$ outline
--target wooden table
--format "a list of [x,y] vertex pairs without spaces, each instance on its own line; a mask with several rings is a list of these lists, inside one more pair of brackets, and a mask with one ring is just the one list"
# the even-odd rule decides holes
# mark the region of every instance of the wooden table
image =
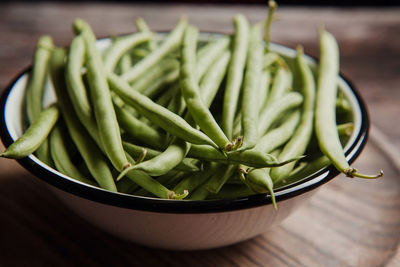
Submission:
[[[354,83],[368,104],[373,125],[370,142],[355,165],[365,172],[374,172],[382,167],[385,171],[385,178],[378,181],[368,181],[339,177],[321,188],[312,200],[301,208],[281,225],[254,239],[228,247],[209,251],[183,252],[164,251],[146,248],[120,240],[91,226],[60,203],[44,184],[34,177],[12,160],[0,160],[0,265],[61,266],[83,265],[92,266],[108,265],[113,266],[140,264],[150,266],[378,266],[400,266],[400,260],[400,174],[399,166],[400,132],[399,107],[400,101],[400,8],[382,9],[279,8],[278,19],[272,27],[272,41],[293,47],[297,44],[302,44],[308,54],[318,56],[317,27],[322,23],[337,37],[341,50],[341,69]],[[134,19],[139,16],[145,18],[152,29],[161,30],[170,29],[176,22],[179,15],[186,14],[192,23],[204,31],[232,32],[231,17],[240,11],[254,22],[264,19],[266,12],[265,6],[162,5],[80,4],[9,4],[0,5],[0,88],[4,88],[13,77],[31,62],[32,51],[40,35],[50,34],[58,45],[67,45],[72,39],[71,24],[74,18],[81,17],[89,21],[98,36],[125,33],[135,30]]]

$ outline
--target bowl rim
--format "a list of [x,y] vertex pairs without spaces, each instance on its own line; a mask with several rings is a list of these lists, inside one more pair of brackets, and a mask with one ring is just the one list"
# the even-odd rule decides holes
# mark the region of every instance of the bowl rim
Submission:
[[[18,163],[41,180],[63,191],[85,199],[116,207],[152,212],[185,214],[200,213],[215,213],[254,208],[266,205],[272,206],[271,197],[267,194],[258,194],[234,199],[212,200],[170,200],[147,197],[136,196],[117,192],[113,192],[92,186],[66,179],[60,175],[56,170],[49,168],[45,168],[33,160],[31,155],[27,157],[17,160]],[[360,109],[361,119],[360,129],[351,145],[345,152],[346,157],[350,165],[357,158],[364,148],[367,142],[370,125],[369,115],[364,101],[352,82],[340,72],[339,76],[348,86],[351,92],[354,96]],[[279,189],[276,192],[293,187],[297,185],[306,183],[315,179],[320,178],[317,182],[309,184],[294,191],[279,195],[276,195],[276,201],[278,202],[296,197],[312,190],[328,182],[340,174],[332,165],[330,165],[300,181]],[[17,82],[32,69],[32,64],[17,74],[2,92],[0,100],[1,115],[0,118],[0,136],[4,145],[8,147],[13,141],[6,124],[6,114],[5,110],[8,98]],[[291,47],[275,43],[275,45],[292,50],[295,50]],[[306,55],[316,62],[318,62],[314,56]],[[221,34],[217,33],[208,32],[211,34]]]

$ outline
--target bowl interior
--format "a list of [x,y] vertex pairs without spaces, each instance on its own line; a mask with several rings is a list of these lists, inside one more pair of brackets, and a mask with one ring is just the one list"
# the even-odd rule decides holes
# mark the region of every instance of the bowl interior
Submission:
[[[198,212],[221,211],[270,204],[272,200],[266,195],[257,195],[239,199],[227,200],[187,201],[163,200],[152,198],[134,196],[121,193],[115,193],[82,183],[63,174],[46,165],[32,154],[26,158],[19,161],[23,166],[47,182],[65,191],[93,200],[108,204],[130,208],[171,212]],[[1,135],[3,143],[7,146],[23,134],[26,127],[25,118],[25,92],[29,70],[23,72],[3,93],[1,102],[2,114]],[[341,76],[338,81],[340,89],[351,105],[353,113],[354,130],[345,147],[346,158],[350,163],[357,157],[366,141],[369,123],[364,103],[353,87]],[[306,192],[335,177],[338,173],[335,169],[327,167],[299,182],[281,188],[276,191],[277,202]],[[272,50],[288,58],[295,58],[296,50],[276,44],[271,44]],[[55,101],[55,95],[51,83],[47,82],[45,87],[44,102],[46,106]],[[97,42],[98,48],[103,51],[111,44],[110,39],[105,38]],[[204,33],[199,36],[203,41],[222,37],[221,34]],[[307,61],[315,68],[316,62],[313,58],[306,56]],[[162,39],[165,34],[158,34],[158,38]]]

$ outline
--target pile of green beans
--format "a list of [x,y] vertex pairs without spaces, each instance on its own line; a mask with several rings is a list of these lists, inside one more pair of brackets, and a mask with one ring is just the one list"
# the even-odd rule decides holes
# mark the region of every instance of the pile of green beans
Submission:
[[[198,39],[198,29],[183,18],[172,31],[159,39],[141,18],[136,21],[138,32],[125,36],[111,38],[111,44],[103,53],[95,46],[96,38],[89,24],[81,19],[76,19],[73,25],[75,36],[67,49],[54,47],[51,37],[43,36],[38,43],[26,91],[26,114],[28,123],[26,132],[2,153],[2,157],[19,159],[34,153],[41,160],[58,171],[83,183],[116,192],[149,197],[196,200],[237,198],[261,193],[269,195],[276,208],[274,190],[302,180],[313,173],[331,164],[348,177],[379,178],[383,173],[372,176],[361,174],[349,166],[344,155],[343,148],[353,131],[353,114],[347,99],[338,89],[339,55],[337,43],[333,36],[325,30],[320,30],[320,62],[316,71],[308,64],[301,47],[297,48],[296,58],[288,58],[271,50],[269,30],[276,4],[271,0],[267,22],[251,25],[241,13],[233,18],[235,33],[203,41]],[[43,107],[42,98],[47,78],[56,92],[56,102],[47,107]],[[265,37],[262,29],[265,24]]]

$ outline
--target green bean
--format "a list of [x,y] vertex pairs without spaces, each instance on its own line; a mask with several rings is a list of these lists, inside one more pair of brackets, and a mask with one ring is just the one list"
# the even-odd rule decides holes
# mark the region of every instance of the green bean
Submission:
[[[166,199],[181,199],[185,198],[188,194],[189,193],[185,192],[181,194],[177,194],[173,191],[170,190],[154,179],[146,173],[142,171],[138,170],[133,170],[127,173],[126,172],[126,176],[135,183],[147,191],[158,197]],[[128,154],[127,157],[133,165],[134,161]]]
[[180,115],[180,116],[185,112],[186,108],[186,104],[183,97],[182,96],[180,89],[179,83],[178,82],[177,86],[179,89],[179,90],[172,98],[168,104],[167,109],[176,114]]
[[129,179],[124,179],[117,183],[117,188],[118,192],[128,194],[133,194],[133,192],[139,188],[139,186],[131,180]]
[[[161,154],[150,161],[146,161],[131,168],[132,169],[139,168],[153,175],[161,175],[167,172],[182,162],[183,162],[186,155],[191,145],[179,139],[174,138],[170,146]],[[230,52],[225,52],[211,67],[204,77],[201,90],[201,96],[205,101],[205,105],[206,107],[210,106],[225,73],[226,66],[229,60]],[[185,120],[187,121],[192,125],[194,124],[189,113],[185,116]]]
[[351,136],[352,133],[354,129],[354,123],[351,122],[347,123],[341,124],[337,126],[338,133],[340,137],[345,136]]
[[215,61],[219,56],[221,54],[226,50],[227,50],[230,43],[230,39],[226,37],[223,37],[213,42],[210,42],[202,48],[200,48],[197,54],[196,73],[199,82],[208,70],[209,66],[213,65]]
[[26,91],[27,96],[26,105],[27,111],[27,115],[29,123],[33,123],[38,117],[42,110],[42,104],[43,92],[47,74],[48,66],[49,59],[53,48],[53,42],[50,36],[45,35],[40,38],[38,42],[34,57],[32,70],[29,79]]
[[[210,71],[211,66],[215,65],[219,55],[225,50],[226,50],[230,42],[230,38],[220,38],[216,41],[208,43],[197,51],[197,59],[198,59],[196,63],[197,75],[198,80],[202,83],[204,87],[213,88],[213,85],[209,84],[211,77],[207,78],[208,81],[203,82],[203,78],[207,73],[210,77],[211,69]],[[186,109],[186,105],[180,93],[181,92],[174,94],[168,106],[168,109],[179,115],[183,114],[184,110]],[[179,84],[177,84],[173,87],[180,89]],[[202,90],[200,87],[200,91]]]
[[258,98],[260,93],[260,81],[262,74],[262,67],[263,47],[261,33],[261,24],[256,24],[251,29],[250,34],[249,47],[243,89],[241,112],[242,116],[243,143],[240,150],[249,149],[253,148],[256,144],[258,139],[258,134],[259,102]]
[[[123,171],[120,176],[121,178],[127,171],[134,170],[140,170],[144,171],[150,175],[155,176],[159,176],[165,174],[169,171],[176,167],[183,171],[197,171],[200,169],[188,160],[184,161],[181,160],[186,156],[189,147],[185,141],[178,139],[176,142],[169,145],[165,152],[166,153],[156,153],[153,150],[151,155],[144,161],[126,169],[124,174]],[[128,144],[124,142],[124,147],[129,154],[129,151],[134,152],[138,151],[133,151],[135,148]],[[187,146],[185,151],[180,149],[181,146]]]
[[[269,52],[265,54],[263,60],[263,68],[264,70],[269,68],[272,64],[277,63],[282,63],[283,59],[277,53],[273,52]],[[282,66],[282,64],[278,64],[281,66]]]
[[[144,74],[135,81],[132,85],[133,89],[144,94],[148,96],[151,94],[151,91],[149,92],[149,87],[151,86],[159,80],[162,80],[164,77],[169,76],[167,81],[164,81],[164,83],[176,81],[179,77],[179,64],[177,60],[173,59],[165,59],[155,66],[154,66],[150,72]],[[144,92],[148,92],[149,93],[144,93]]]
[[215,172],[208,180],[205,185],[206,189],[210,192],[215,194],[219,192],[222,187],[230,177],[231,177],[235,170],[237,170],[237,166],[236,165],[222,164],[217,167],[217,168]]
[[181,93],[185,100],[189,112],[194,120],[200,128],[204,132],[217,144],[219,148],[225,151],[231,150],[232,144],[225,135],[209,110],[204,104],[201,96],[199,92],[199,87],[195,71],[196,63],[195,65],[196,55],[196,46],[198,31],[194,26],[187,26],[183,39],[181,64],[180,79]]
[[[278,188],[290,184],[297,182],[315,173],[325,167],[332,163],[327,156],[321,156],[309,162],[302,162],[294,169],[290,173],[287,178],[282,179],[273,184]],[[351,135],[354,128],[353,123],[345,123],[337,126],[337,130],[340,137],[342,143],[344,143],[344,140]],[[320,154],[320,151],[318,151],[313,154]]]
[[270,25],[273,19],[273,15],[277,7],[277,3],[273,0],[269,0],[268,5],[269,5],[268,16],[266,21],[265,32],[265,37],[266,49],[264,49],[268,52],[270,49]]
[[112,174],[108,166],[108,161],[80,123],[74,110],[66,89],[64,73],[65,66],[64,61],[66,53],[63,48],[56,48],[52,54],[50,62],[50,72],[57,98],[57,102],[59,105],[69,133],[71,137],[93,177],[100,186],[105,189],[116,192],[117,191]]
[[184,119],[165,108],[156,104],[150,99],[131,89],[131,87],[125,82],[114,74],[108,74],[108,80],[111,87],[125,102],[135,107],[139,113],[146,117],[155,124],[174,135],[188,142],[196,144],[208,144],[212,146],[217,147],[215,143],[208,137],[206,135],[190,126]]
[[171,70],[166,73],[165,74],[165,75],[156,80],[148,87],[143,92],[143,94],[151,98],[153,98],[159,94],[162,89],[166,86],[172,84],[176,82],[179,76],[179,69],[174,69],[176,70]]
[[[167,188],[173,187],[174,185],[186,176],[187,176],[187,173],[182,172],[178,172],[180,173],[166,174],[157,178],[157,182],[158,182]],[[155,195],[148,191],[143,188],[140,189],[133,192],[133,195],[145,196],[150,197],[148,196],[153,196]],[[184,190],[182,194],[185,194],[189,191]]]
[[278,127],[272,130],[267,132],[265,135],[260,138],[257,144],[253,149],[262,152],[269,153],[280,146],[287,142],[291,137],[295,130],[300,120],[300,111],[295,111]]
[[122,56],[119,62],[119,66],[118,64],[119,70],[119,74],[121,75],[125,73],[131,68],[133,64],[132,60],[132,56],[131,55],[127,53]]
[[132,115],[126,108],[127,105],[118,97],[114,95],[112,98],[113,100],[114,106],[118,121],[122,129],[124,129],[129,135],[142,142],[153,147],[160,149],[164,148],[167,143],[166,135],[162,134],[155,129],[144,123]]
[[315,133],[321,150],[331,161],[334,166],[348,177],[355,177],[371,179],[383,176],[383,170],[377,175],[370,176],[358,173],[356,169],[350,167],[346,159],[338,134],[336,126],[335,106],[337,91],[337,84],[339,72],[339,51],[337,43],[335,39],[331,34],[324,30],[320,30],[320,61],[318,74],[315,120]]
[[[226,67],[229,61],[230,53],[227,51],[222,54],[222,56],[215,61],[210,68],[205,74],[203,79],[200,85],[200,93],[206,107],[208,108],[214,98],[221,83],[225,73]],[[168,164],[169,168],[172,168],[179,160],[179,159],[184,161],[184,157],[187,153],[188,148],[189,144],[185,144],[178,141],[179,140],[174,140],[172,143],[176,149],[180,149],[181,151],[180,156],[182,157],[178,158],[174,155],[169,155],[168,150],[163,153],[164,157],[174,159],[170,161],[174,163]],[[186,113],[185,120],[189,122],[192,126],[194,123],[189,113]],[[176,112],[182,112],[183,114],[184,106],[178,102],[176,108],[181,109]],[[166,167],[164,171],[169,170]]]
[[261,111],[260,115],[258,131],[260,136],[264,135],[273,123],[283,114],[287,111],[294,108],[298,107],[302,103],[303,99],[302,95],[296,92],[291,92],[286,94],[282,97],[268,106],[265,106],[263,110]]
[[84,65],[85,55],[85,45],[84,40],[82,36],[78,35],[73,40],[70,46],[67,61],[66,71],[65,75],[68,93],[75,110],[77,114],[79,119],[88,132],[98,145],[102,147],[102,144],[101,144],[96,122],[86,89],[81,74],[82,69]]
[[168,104],[175,95],[179,92],[180,88],[178,83],[175,83],[168,87],[168,88],[164,93],[157,98],[156,103],[159,105],[163,106],[167,106]]
[[284,95],[286,91],[291,85],[291,80],[292,80],[290,71],[287,69],[283,67],[278,67],[278,69],[274,78],[269,95],[264,105],[266,107],[270,105],[274,102],[276,101]]
[[62,128],[61,124],[56,124],[53,129],[50,135],[50,150],[52,159],[57,170],[66,175],[79,181],[90,185],[97,186],[97,184],[91,180],[86,177],[75,165],[72,161],[67,148],[71,144],[67,144],[65,133],[64,129]]
[[[182,174],[185,175],[187,174],[185,173],[184,173],[176,171],[172,171],[164,175],[157,177],[157,180],[155,180],[166,188],[169,187],[166,185],[173,181],[177,179],[180,179]],[[148,196],[153,196],[155,195],[151,193],[143,188],[141,188],[133,192],[133,195]],[[188,191],[182,191],[182,195],[183,194]],[[128,180],[126,179],[122,180],[121,181],[121,182],[125,180]]]
[[[144,19],[139,17],[136,21],[136,23],[137,27],[140,32],[144,32],[151,33],[151,31]],[[155,39],[150,39],[146,42],[147,46],[147,49],[150,51],[154,51],[157,47],[157,43]]]
[[[193,173],[183,172],[179,172],[174,176],[164,182],[166,187],[169,188],[173,188],[180,182],[187,177],[189,177],[193,175]],[[189,192],[188,190],[183,190],[182,193]],[[174,190],[173,191],[177,193],[179,193]]]
[[121,136],[111,98],[110,91],[102,62],[101,56],[95,45],[95,37],[89,25],[87,23],[83,28],[80,34],[82,34],[84,38],[86,47],[86,64],[90,93],[101,142],[106,153],[114,167],[120,171],[130,166],[122,147]]
[[[133,49],[132,52],[133,58],[135,59],[135,63],[136,63],[142,60],[151,53],[151,52],[146,49],[138,47],[138,48]],[[133,65],[124,73],[124,74],[129,71],[133,68]]]
[[194,191],[187,199],[190,200],[205,200],[210,193],[207,189],[206,190],[205,184],[204,182],[203,184],[197,187]]
[[257,194],[257,193],[253,191],[247,186],[243,184],[239,185],[224,185],[224,187],[216,194],[211,194],[207,196],[207,199],[234,199],[246,197]]
[[[38,117],[43,108],[42,102],[45,83],[48,70],[48,64],[52,49],[54,48],[52,38],[46,35],[40,38],[38,42],[36,50],[34,56],[34,61],[32,70],[29,79],[27,87],[26,105],[28,122],[33,123]],[[36,154],[39,159],[43,162],[50,166],[52,165],[49,149],[48,142],[46,138],[42,143],[36,150]]]
[[[315,103],[315,84],[313,74],[310,68],[304,58],[302,47],[297,47],[297,67],[299,71],[302,88],[302,93],[304,98],[301,121],[295,132],[293,134],[290,140],[284,147],[278,158],[280,161],[290,157],[302,155],[305,151],[310,141],[313,130],[314,109]],[[294,167],[295,162],[293,162],[281,167],[272,169],[270,173],[271,178],[275,181],[282,179],[288,175]]]
[[153,38],[153,34],[149,32],[142,32],[140,33],[136,33],[121,37],[116,39],[116,40],[106,51],[103,56],[104,68],[105,72],[112,72],[123,55],[129,51],[136,46],[149,40]]
[[222,154],[216,149],[210,146],[204,145],[192,145],[187,155],[189,157],[204,160],[210,161],[214,161],[227,164],[241,164],[257,168],[271,167],[275,167],[280,166],[299,159],[303,157],[295,157],[289,160],[284,161],[280,162],[273,156],[269,154],[259,151],[251,150],[237,151],[233,151],[226,154],[226,156]]
[[50,133],[52,129],[57,121],[59,116],[59,110],[57,105],[53,104],[42,111],[33,123],[29,127],[22,136],[15,141],[2,153],[0,155],[2,157],[17,159],[23,158],[31,154],[38,149],[38,148],[44,141]]
[[265,102],[267,101],[270,88],[269,84],[270,86],[271,75],[270,71],[263,71],[260,81],[260,90],[259,88],[260,94],[258,98],[259,99],[258,104],[260,112],[261,111],[263,107]]
[[234,19],[235,29],[235,36],[234,34],[232,57],[228,69],[227,79],[224,97],[224,102],[223,106],[221,127],[229,139],[232,139],[233,135],[233,124],[236,111],[238,105],[240,90],[242,84],[244,68],[245,68],[246,60],[248,49],[249,24],[246,18],[242,15],[236,15]]
[[352,112],[352,108],[351,105],[348,100],[339,94],[339,95],[336,101],[336,112],[339,113],[350,113]]
[[206,107],[209,108],[216,95],[224,77],[226,73],[228,64],[231,56],[231,54],[229,51],[225,51],[209,68],[205,74],[200,84],[200,94]]
[[275,183],[275,187],[277,188],[282,187],[286,185],[292,184],[301,180],[317,172],[323,168],[326,167],[331,164],[331,162],[328,157],[324,156],[322,156],[310,162],[305,163],[304,165],[300,165],[292,171],[288,177],[280,180]]
[[265,193],[269,192],[274,209],[276,210],[277,208],[274,191],[273,192],[274,184],[271,177],[270,176],[270,169],[268,168],[261,168],[259,169],[254,169],[250,171],[249,172],[246,176],[245,182],[248,187],[253,191],[259,193]]
[[187,190],[188,192],[192,192],[199,186],[203,183],[215,172],[218,165],[217,163],[211,163],[213,162],[206,164],[203,171],[198,172],[190,175],[181,180],[174,188],[173,190],[178,193],[181,193],[185,191],[183,190]]
[[132,82],[145,73],[151,68],[156,65],[159,61],[171,52],[179,47],[187,23],[185,19],[181,19],[177,25],[174,30],[169,33],[169,34],[160,46],[143,59],[136,64],[127,72],[121,76],[123,80],[127,81]]

